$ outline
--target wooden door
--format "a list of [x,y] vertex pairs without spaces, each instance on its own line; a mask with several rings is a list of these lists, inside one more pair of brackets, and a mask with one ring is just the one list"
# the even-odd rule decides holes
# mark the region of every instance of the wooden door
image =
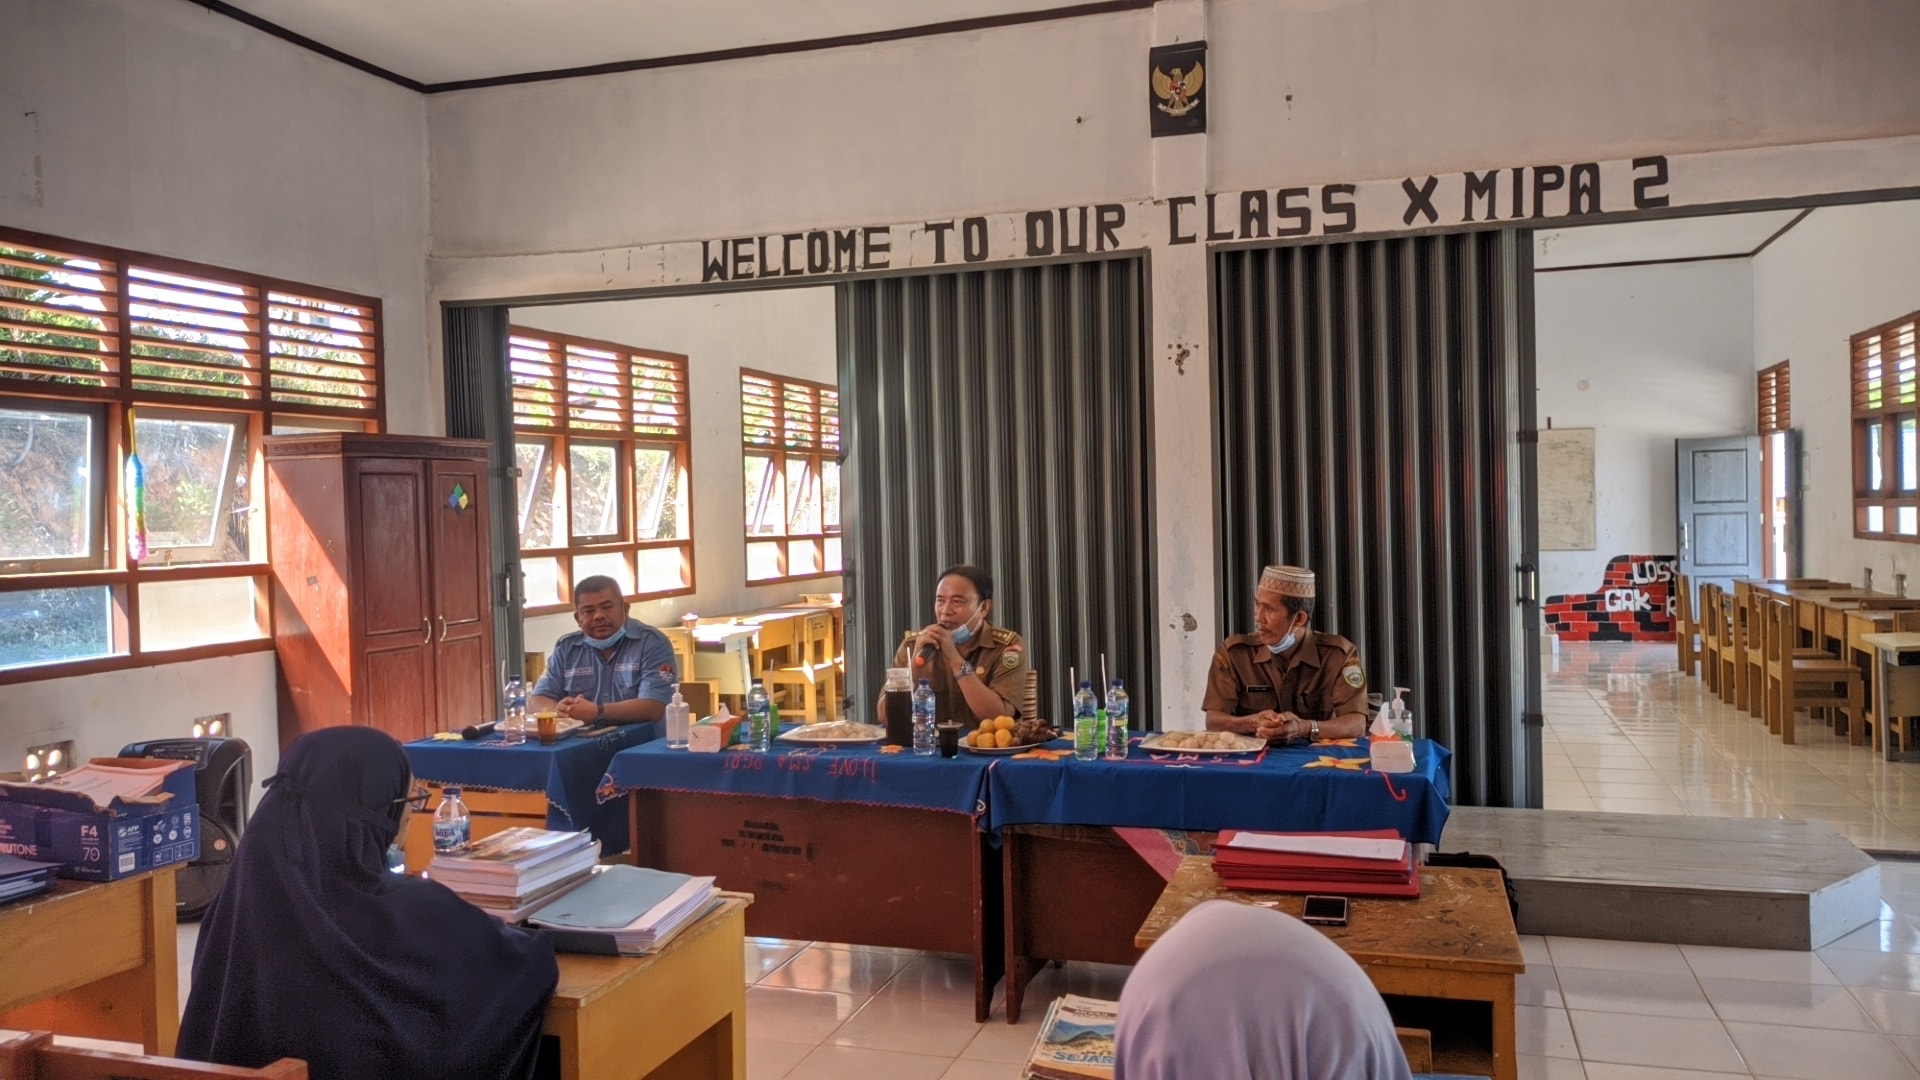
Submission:
[[429,495],[421,460],[359,459],[352,465],[351,488],[359,514],[352,556],[356,578],[351,586],[360,612],[359,670],[353,690],[356,720],[405,741],[426,735],[433,694],[433,625],[427,537],[421,509]]
[[1731,592],[1734,579],[1761,577],[1763,521],[1761,498],[1760,439],[1751,435],[1676,441],[1676,492],[1679,551],[1677,573],[1687,575],[1694,590],[1712,582]]
[[453,730],[495,718],[493,634],[486,464],[484,460],[451,459],[430,461],[431,489],[425,512],[430,538],[435,641],[434,662],[437,695],[436,718],[428,731]]

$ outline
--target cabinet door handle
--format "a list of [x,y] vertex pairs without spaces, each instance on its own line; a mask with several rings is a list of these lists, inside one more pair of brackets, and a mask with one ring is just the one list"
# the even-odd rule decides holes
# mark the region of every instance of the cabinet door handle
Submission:
[[444,614],[439,616],[440,626],[440,632],[439,641],[443,644],[446,640],[448,628]]
[[431,619],[427,617],[423,617],[423,644],[428,644],[432,642],[432,632]]

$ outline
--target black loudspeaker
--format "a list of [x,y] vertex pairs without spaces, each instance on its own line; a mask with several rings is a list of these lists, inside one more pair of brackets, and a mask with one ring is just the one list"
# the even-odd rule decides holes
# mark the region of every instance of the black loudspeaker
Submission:
[[198,920],[223,885],[248,817],[252,779],[252,755],[248,743],[236,738],[178,738],[133,743],[120,750],[121,757],[154,758],[193,761],[195,768],[196,791],[202,825],[200,855],[178,872],[176,912],[178,921]]

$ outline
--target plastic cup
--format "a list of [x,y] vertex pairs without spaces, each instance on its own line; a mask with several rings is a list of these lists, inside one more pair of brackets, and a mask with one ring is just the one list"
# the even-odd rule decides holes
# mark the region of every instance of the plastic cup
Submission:
[[538,738],[541,745],[552,745],[558,740],[558,717],[556,712],[544,711],[536,715]]
[[963,730],[962,725],[955,723],[944,723],[937,725],[938,747],[940,756],[950,758],[957,756],[961,734]]

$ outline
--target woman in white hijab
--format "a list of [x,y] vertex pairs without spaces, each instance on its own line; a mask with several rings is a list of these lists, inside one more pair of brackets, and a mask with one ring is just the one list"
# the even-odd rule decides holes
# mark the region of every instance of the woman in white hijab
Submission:
[[1147,951],[1128,979],[1118,1004],[1115,1080],[1407,1080],[1411,1073],[1385,1004],[1357,963],[1314,928],[1280,912],[1227,901],[1212,901],[1196,906]]

